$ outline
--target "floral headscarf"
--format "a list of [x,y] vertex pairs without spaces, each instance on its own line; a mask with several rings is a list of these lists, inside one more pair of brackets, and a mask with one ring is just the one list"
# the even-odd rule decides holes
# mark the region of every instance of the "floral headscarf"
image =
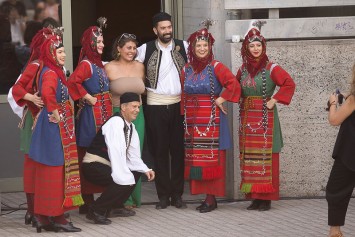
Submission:
[[[212,48],[215,41],[211,33],[208,32],[207,28],[203,28],[191,34],[187,41],[189,43],[188,50],[188,55],[189,62],[193,69],[195,73],[200,73],[214,58]],[[204,58],[201,58],[197,57],[195,50],[195,46],[197,41],[200,41],[198,40],[203,40],[208,42],[209,51],[208,55]]]

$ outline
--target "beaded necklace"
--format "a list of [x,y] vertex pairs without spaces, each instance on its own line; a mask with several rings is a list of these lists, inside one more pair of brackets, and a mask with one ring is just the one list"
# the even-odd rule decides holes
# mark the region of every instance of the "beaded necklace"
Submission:
[[63,122],[63,125],[67,135],[68,136],[72,139],[73,138],[75,133],[75,129],[73,125],[73,129],[70,129],[67,122],[67,118],[66,111],[65,102],[67,101],[68,89],[61,81],[60,79],[59,81],[61,88],[61,101],[60,105],[62,112],[62,114],[60,114],[60,117]]
[[[99,80],[100,91],[102,95],[104,92],[104,85],[108,86],[109,84],[107,77],[102,75],[102,69],[97,66],[98,65],[92,64],[94,65],[97,72],[98,72]],[[109,116],[108,115],[106,104],[104,102],[104,96],[101,96],[101,106],[100,108],[102,116],[104,122],[108,120]]]

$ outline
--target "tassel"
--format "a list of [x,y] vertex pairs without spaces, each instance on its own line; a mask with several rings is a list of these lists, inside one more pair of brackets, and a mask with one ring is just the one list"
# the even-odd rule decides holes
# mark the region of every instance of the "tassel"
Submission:
[[241,188],[241,192],[246,193],[250,193],[252,188],[252,184],[244,183],[242,184],[240,190]]
[[271,193],[275,192],[275,188],[271,185],[273,184],[254,184],[252,187],[251,192],[254,193]]
[[190,178],[190,167],[185,167],[184,174],[184,178],[185,180],[189,180]]
[[193,167],[193,165],[190,169],[190,179],[195,180],[201,180],[202,178],[202,168],[200,167]]
[[71,197],[66,197],[64,198],[63,207],[72,207],[73,205],[73,201]]
[[211,180],[219,178],[223,177],[222,176],[222,167],[218,166],[220,167],[206,167],[202,169],[202,180]]

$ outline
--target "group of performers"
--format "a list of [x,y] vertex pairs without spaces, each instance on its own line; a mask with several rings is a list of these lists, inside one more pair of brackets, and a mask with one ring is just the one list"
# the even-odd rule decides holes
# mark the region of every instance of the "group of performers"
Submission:
[[[100,128],[116,112],[120,113],[120,96],[128,91],[143,95],[147,87],[147,104],[134,121],[142,150],[145,130],[149,149],[153,157],[156,176],[156,185],[159,202],[155,208],[163,209],[170,205],[180,208],[187,208],[182,199],[184,180],[189,180],[191,194],[206,194],[206,199],[196,208],[200,213],[210,212],[217,208],[216,197],[225,197],[226,152],[233,144],[229,131],[225,101],[240,103],[239,145],[242,181],[241,189],[253,202],[247,209],[265,211],[270,209],[272,200],[279,200],[279,153],[283,145],[276,103],[290,104],[295,88],[295,84],[289,74],[278,65],[270,61],[266,54],[266,41],[256,26],[252,27],[246,35],[241,48],[243,63],[235,76],[223,63],[214,59],[213,51],[214,39],[206,27],[191,34],[187,42],[172,38],[171,16],[166,13],[159,13],[153,17],[153,29],[158,38],[137,48],[136,35],[124,33],[115,40],[112,53],[114,60],[104,65],[101,58],[104,46],[103,29],[106,19],[100,17],[99,26],[91,26],[83,34],[81,41],[82,47],[78,66],[68,79],[64,71],[65,53],[60,33],[48,27],[38,32],[31,45],[31,57],[11,92],[17,106],[26,106],[21,123],[21,147],[25,153],[24,184],[28,207],[25,219],[26,224],[32,223],[38,230],[75,232],[81,230],[65,219],[64,212],[81,206],[80,213],[87,213],[90,206],[94,201],[93,193],[103,192],[104,188],[87,181],[81,172],[83,158]],[[139,180],[131,196],[123,206],[138,208],[141,204]],[[73,109],[68,96],[78,103],[78,109],[74,117]],[[121,215],[135,215],[127,210]],[[274,94],[277,85],[280,89]]]

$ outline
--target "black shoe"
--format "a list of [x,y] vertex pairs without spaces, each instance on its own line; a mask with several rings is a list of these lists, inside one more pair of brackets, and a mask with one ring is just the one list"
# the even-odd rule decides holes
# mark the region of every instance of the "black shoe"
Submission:
[[28,225],[32,223],[33,219],[33,214],[28,211],[27,211],[25,215],[25,225]]
[[99,214],[93,211],[94,210],[90,208],[87,215],[86,216],[87,219],[92,220],[93,220],[95,224],[106,225],[107,225],[111,224],[111,220],[107,219],[104,215]]
[[107,217],[112,217],[110,218],[119,217],[128,217],[136,215],[136,212],[133,210],[132,210],[125,208],[116,208],[114,209],[109,212]]
[[187,208],[187,206],[185,202],[184,203],[181,197],[177,197],[179,198],[172,198],[171,202],[171,206],[175,206],[176,208],[183,209]]
[[87,214],[89,209],[89,206],[86,204],[79,206],[79,214]]
[[53,223],[53,227],[55,232],[60,232],[58,231],[63,230],[65,232],[81,232],[81,229],[74,226],[73,226],[72,222],[69,222],[65,224],[55,223]]
[[251,206],[250,204],[247,208],[247,210],[255,210],[259,209],[259,205],[261,204],[262,200],[258,199],[256,199],[252,201]]
[[196,207],[196,210],[200,210],[202,207],[203,205],[204,207],[205,201],[203,201],[200,205]]
[[38,218],[35,216],[34,215],[35,225],[37,233],[41,233],[43,229],[47,231],[54,231],[54,228],[52,223],[48,220],[48,223],[42,223],[39,218]]
[[271,209],[271,200],[262,200],[259,206],[258,210],[261,211],[267,211]]
[[161,199],[156,205],[156,209],[166,209],[168,205],[169,207],[170,205],[170,200],[168,199]]
[[216,201],[214,204],[209,204],[205,202],[204,202],[200,209],[199,210],[200,213],[203,213],[210,212],[216,209],[217,207]]

